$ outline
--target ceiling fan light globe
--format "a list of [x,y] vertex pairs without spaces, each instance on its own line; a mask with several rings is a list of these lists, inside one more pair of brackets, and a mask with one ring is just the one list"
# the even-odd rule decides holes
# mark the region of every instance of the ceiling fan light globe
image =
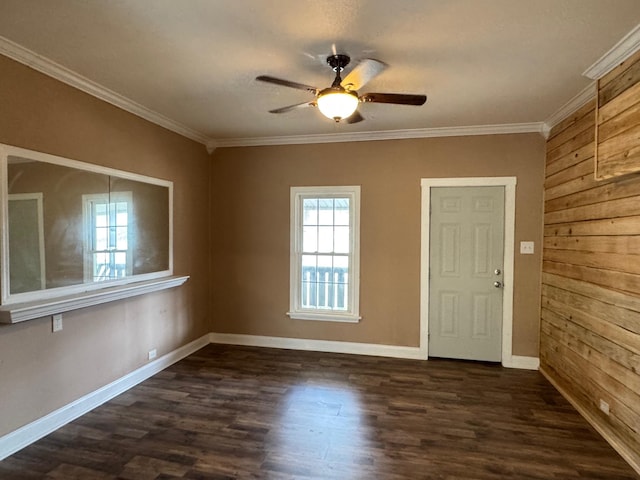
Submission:
[[322,114],[328,118],[338,121],[348,117],[354,113],[359,102],[358,95],[354,92],[349,92],[345,90],[331,90],[327,92],[321,92],[317,99],[317,105]]

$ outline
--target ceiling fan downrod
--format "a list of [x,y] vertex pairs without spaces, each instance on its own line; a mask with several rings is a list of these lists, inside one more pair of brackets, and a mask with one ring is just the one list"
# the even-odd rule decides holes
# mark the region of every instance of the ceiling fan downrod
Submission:
[[337,88],[342,89],[341,85],[342,81],[340,74],[349,63],[350,61],[350,56],[343,54],[335,54],[337,55],[332,55],[327,58],[327,64],[331,66],[334,72],[336,72],[336,76],[331,87],[332,88]]

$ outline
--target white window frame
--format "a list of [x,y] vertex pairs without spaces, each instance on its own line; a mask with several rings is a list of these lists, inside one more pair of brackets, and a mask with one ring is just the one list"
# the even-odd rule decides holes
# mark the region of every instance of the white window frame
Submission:
[[108,204],[120,202],[126,202],[128,206],[128,215],[129,223],[127,227],[127,232],[128,238],[126,254],[127,260],[125,278],[130,278],[133,273],[133,240],[132,236],[133,206],[133,196],[131,191],[124,192],[115,192],[96,194],[88,194],[82,195],[83,220],[84,236],[84,281],[90,283],[95,282],[100,283],[117,281],[123,278],[117,279],[94,280],[94,257],[93,242],[95,231],[92,203],[103,203]]
[[[290,198],[290,308],[287,314],[291,319],[330,321],[358,323],[361,318],[359,314],[359,273],[360,241],[360,186],[315,186],[313,187],[291,187]],[[346,198],[350,199],[350,244],[348,286],[348,307],[346,311],[340,311],[321,309],[302,308],[301,295],[302,288],[300,275],[302,264],[302,241],[303,221],[302,200],[308,198]]]

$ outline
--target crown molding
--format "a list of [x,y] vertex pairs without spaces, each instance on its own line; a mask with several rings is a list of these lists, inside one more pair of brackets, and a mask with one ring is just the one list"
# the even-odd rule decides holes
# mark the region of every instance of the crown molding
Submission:
[[583,75],[593,80],[601,78],[633,54],[640,49],[640,24],[634,28],[605,54],[583,73]]
[[544,121],[543,125],[543,135],[547,138],[552,128],[573,113],[595,98],[596,92],[596,81],[592,82],[576,95],[563,105]]
[[155,124],[200,143],[207,145],[212,140],[205,135],[143,106],[81,75],[4,37],[0,36],[0,53],[14,60],[104,101]]
[[380,131],[368,132],[287,136],[220,139],[215,141],[217,148],[232,147],[262,146],[281,145],[306,144],[351,142],[407,139],[456,136],[497,135],[520,133],[543,133],[543,122],[533,122],[529,123],[448,127]]

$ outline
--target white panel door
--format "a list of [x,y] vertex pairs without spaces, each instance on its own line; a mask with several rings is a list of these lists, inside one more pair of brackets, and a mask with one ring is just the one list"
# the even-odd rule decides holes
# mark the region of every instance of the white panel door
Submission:
[[488,361],[501,361],[502,336],[502,296],[504,237],[504,186],[488,186],[484,187],[435,187],[431,189],[429,323],[429,356]]

